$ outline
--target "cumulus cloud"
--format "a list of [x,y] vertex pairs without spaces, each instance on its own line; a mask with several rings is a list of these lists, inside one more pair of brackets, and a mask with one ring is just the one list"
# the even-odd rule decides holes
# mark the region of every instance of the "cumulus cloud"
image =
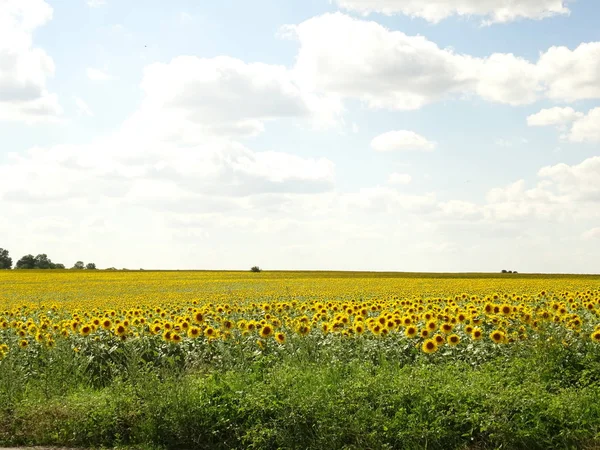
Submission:
[[563,163],[542,168],[538,173],[540,177],[548,179],[556,190],[561,194],[567,196],[569,201],[587,201],[600,202],[600,156],[588,158],[579,164],[574,165],[570,165]]
[[514,105],[529,104],[543,98],[568,101],[589,98],[600,98],[600,74],[597,69],[600,62],[600,43],[582,44],[573,50],[563,47],[552,47],[533,62],[513,54],[496,53],[483,58],[457,53],[450,49],[443,49],[422,36],[409,36],[399,31],[392,31],[375,22],[357,19],[341,13],[334,13],[314,17],[299,24],[283,26],[283,36],[296,38],[300,45],[294,69],[295,76],[299,83],[311,92],[329,93],[345,98],[358,98],[370,107],[397,110],[412,110],[445,98],[467,98],[475,95],[492,102]]
[[564,46],[550,48],[540,56],[537,66],[547,88],[546,96],[552,100],[572,102],[578,100],[600,98],[600,42],[581,43],[574,51]]
[[600,107],[592,109],[587,113],[579,112],[570,107],[562,108],[556,107],[549,109],[544,109],[537,113],[528,117],[527,122],[529,126],[555,126],[562,130],[566,130],[568,127],[568,132],[562,135],[561,137],[572,142],[600,142]]
[[570,107],[555,107],[547,109],[543,109],[537,113],[527,117],[527,122],[528,126],[563,126],[571,123],[582,117],[583,113],[578,112]]
[[593,109],[574,122],[568,137],[569,140],[573,142],[600,142],[600,107]]
[[[335,175],[333,162],[325,159],[307,159],[281,152],[254,152],[240,144],[226,140],[214,139],[192,147],[183,148],[173,145],[156,145],[142,139],[137,142],[144,148],[143,153],[130,149],[127,142],[116,136],[110,139],[99,141],[87,146],[60,146],[49,148],[33,148],[24,154],[12,155],[8,163],[0,166],[0,177],[5,181],[0,188],[0,199],[24,202],[46,202],[78,199],[121,198],[127,195],[139,181],[154,181],[165,184],[171,183],[189,194],[242,197],[255,194],[272,192],[281,193],[309,193],[326,191],[332,188]],[[20,183],[27,178],[28,184]]]
[[489,191],[486,198],[486,202],[482,207],[482,212],[486,220],[496,223],[506,221],[520,221],[542,219],[545,223],[567,221],[571,220],[582,221],[600,218],[600,157],[591,157],[578,164],[570,165],[562,163],[541,168],[538,172],[538,181],[534,187],[527,187],[525,180],[519,180],[504,187],[495,188]]
[[596,227],[591,229],[584,232],[582,236],[585,240],[600,239],[600,227]]
[[376,12],[388,15],[402,14],[408,16],[422,18],[430,22],[436,23],[451,16],[482,16],[487,22],[496,23],[510,22],[519,19],[542,19],[557,15],[564,15],[570,13],[565,0],[430,0],[426,1],[416,0],[335,0],[340,7],[366,14]]
[[413,131],[401,130],[384,133],[374,138],[371,143],[371,146],[373,150],[381,152],[404,151],[416,150],[419,151],[431,151],[436,148],[436,143],[431,141]]
[[55,68],[52,58],[43,50],[33,46],[33,32],[51,20],[53,12],[52,8],[43,0],[4,0],[0,9],[0,120],[13,120],[24,121],[28,123],[55,119],[62,111],[56,95],[48,92],[46,85],[47,78],[54,74]]
[[145,95],[144,103],[140,109],[143,123],[153,119],[157,127],[164,123],[171,130],[177,129],[191,138],[195,132],[234,135],[254,135],[263,131],[265,121],[289,118],[303,118],[321,126],[329,126],[335,124],[342,105],[332,96],[320,96],[304,91],[293,81],[289,70],[282,66],[257,63],[249,64],[237,59],[224,56],[208,59],[191,56],[180,56],[167,63],[156,63],[146,67],[141,85]]

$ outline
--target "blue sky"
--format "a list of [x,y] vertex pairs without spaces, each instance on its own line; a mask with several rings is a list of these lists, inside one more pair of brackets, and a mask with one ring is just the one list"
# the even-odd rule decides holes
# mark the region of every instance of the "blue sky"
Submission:
[[0,0],[0,207],[8,213],[0,218],[0,244],[16,258],[28,253],[48,253],[53,260],[70,265],[77,260],[93,260],[98,266],[198,269],[244,269],[257,263],[266,269],[314,269],[446,271],[599,272],[600,233],[600,4],[593,0],[443,0],[400,0],[210,1]]

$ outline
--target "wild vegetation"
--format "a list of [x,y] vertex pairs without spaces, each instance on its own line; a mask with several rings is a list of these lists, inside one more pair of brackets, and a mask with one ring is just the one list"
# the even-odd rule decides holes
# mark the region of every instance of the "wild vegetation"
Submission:
[[127,446],[160,448],[592,448],[600,444],[600,276],[471,275],[309,272],[152,272],[40,271],[0,271],[0,443],[7,445]]

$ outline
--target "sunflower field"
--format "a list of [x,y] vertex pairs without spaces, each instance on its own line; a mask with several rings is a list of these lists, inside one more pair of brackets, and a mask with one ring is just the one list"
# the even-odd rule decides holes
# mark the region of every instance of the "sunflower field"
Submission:
[[600,277],[499,274],[446,275],[377,273],[299,272],[1,271],[0,284],[0,443],[17,444],[167,448],[362,448],[596,448],[600,443]]

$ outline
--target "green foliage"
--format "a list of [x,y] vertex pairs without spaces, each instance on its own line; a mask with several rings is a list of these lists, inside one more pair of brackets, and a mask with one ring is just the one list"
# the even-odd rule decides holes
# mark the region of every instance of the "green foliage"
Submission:
[[12,259],[9,255],[9,251],[5,249],[1,248],[0,249],[0,270],[8,270],[12,268],[13,263]]
[[33,255],[29,254],[22,257],[22,258],[18,260],[15,266],[16,269],[34,269],[35,267],[35,258]]
[[36,256],[29,254],[24,256],[16,263],[15,268],[18,269],[64,269],[64,265],[52,262],[50,258],[45,254],[39,254]]
[[552,333],[528,345],[490,346],[486,356],[476,361],[458,349],[451,359],[440,354],[428,355],[401,348],[387,340],[331,339],[323,343],[289,339],[287,351],[272,342],[261,351],[252,350],[250,341],[236,353],[223,342],[193,350],[163,342],[159,337],[154,341],[117,341],[111,346],[84,340],[76,353],[66,343],[47,352],[35,344],[0,361],[0,443],[6,445],[57,445],[95,447],[127,446],[173,448],[310,448],[398,448],[415,449],[514,448],[531,449],[592,447],[600,442],[600,348],[590,341],[565,346],[561,336]]
[[251,272],[253,272],[257,273],[262,271],[259,266],[254,266],[250,268]]

